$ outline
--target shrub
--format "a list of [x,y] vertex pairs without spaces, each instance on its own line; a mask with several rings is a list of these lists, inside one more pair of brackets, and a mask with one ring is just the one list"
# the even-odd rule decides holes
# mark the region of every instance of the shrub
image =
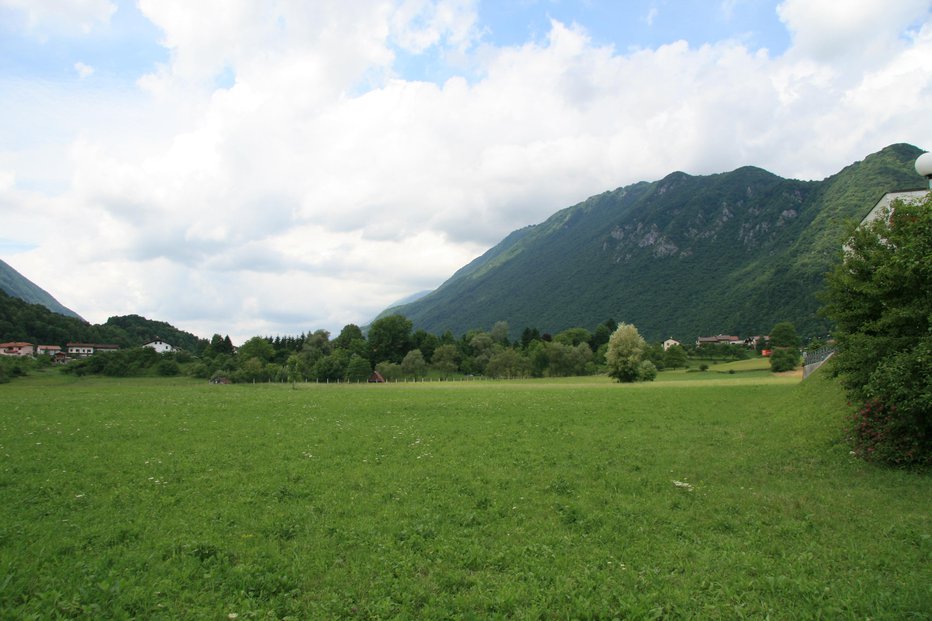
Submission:
[[210,370],[207,365],[202,362],[197,362],[189,367],[188,371],[188,375],[195,378],[207,379],[210,375]]
[[882,403],[884,407],[883,412],[890,420],[884,422],[882,434],[874,451],[873,459],[896,465],[925,464],[932,463],[932,421],[929,416],[929,405],[932,401],[932,376],[928,369],[928,362],[932,357],[932,347],[927,339],[912,350],[906,350],[890,356],[878,365],[871,375],[865,389],[870,399],[864,406]]
[[781,372],[790,371],[796,368],[800,362],[800,355],[798,351],[791,348],[779,349],[774,350],[770,358],[771,372]]
[[932,272],[929,268],[932,252],[932,193],[917,203],[894,202],[891,210],[872,222],[853,229],[845,247],[842,260],[827,277],[822,313],[834,321],[837,328],[832,332],[839,348],[831,363],[853,402],[861,404],[871,433],[880,432],[880,439],[870,435],[873,443],[865,447],[861,427],[855,426],[848,431],[854,441],[861,439],[856,451],[867,456],[867,448],[872,448],[870,459],[897,464],[932,462],[932,407],[932,367],[929,363],[932,350]]
[[173,360],[166,359],[159,362],[156,368],[158,374],[162,376],[175,376],[180,374],[180,368],[177,362]]
[[900,416],[895,405],[888,405],[876,399],[866,402],[852,414],[850,421],[850,441],[856,454],[868,461],[875,461],[895,465],[907,465],[928,462],[928,446],[923,446],[923,431],[914,416]]
[[652,381],[657,377],[658,370],[654,363],[649,360],[644,360],[639,363],[637,370],[637,381]]

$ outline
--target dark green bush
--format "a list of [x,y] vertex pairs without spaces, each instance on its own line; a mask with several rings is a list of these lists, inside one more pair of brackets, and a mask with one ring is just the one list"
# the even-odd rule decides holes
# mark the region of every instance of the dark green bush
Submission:
[[784,349],[775,349],[772,353],[770,359],[771,372],[782,372],[794,370],[800,364],[801,360],[799,352],[795,349],[789,348]]
[[174,360],[167,359],[159,362],[156,368],[158,374],[162,376],[176,376],[180,374],[180,365]]

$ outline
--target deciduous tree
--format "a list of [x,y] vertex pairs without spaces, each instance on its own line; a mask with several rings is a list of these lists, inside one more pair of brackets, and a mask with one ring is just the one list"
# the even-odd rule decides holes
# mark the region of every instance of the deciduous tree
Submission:
[[640,365],[646,353],[647,345],[635,326],[631,324],[621,323],[610,338],[606,355],[606,361],[608,368],[608,374],[620,382],[631,382],[654,379],[646,376],[649,369],[641,369]]
[[376,362],[388,361],[396,363],[400,363],[405,355],[411,348],[411,338],[412,322],[403,316],[397,314],[381,318],[373,322],[369,329],[368,338],[371,354],[371,361]]

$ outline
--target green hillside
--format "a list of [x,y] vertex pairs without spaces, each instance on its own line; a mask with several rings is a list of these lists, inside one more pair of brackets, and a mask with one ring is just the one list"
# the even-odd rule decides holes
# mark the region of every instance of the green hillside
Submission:
[[457,272],[437,290],[415,302],[390,309],[412,319],[416,328],[436,333],[451,330],[455,335],[505,319],[516,334],[526,325],[553,333],[574,326],[593,328],[607,318],[635,323],[648,340],[658,340],[670,336],[683,340],[702,334],[731,333],[741,335],[766,333],[777,321],[792,320],[803,335],[825,334],[829,325],[816,314],[823,275],[839,254],[847,222],[861,219],[886,191],[921,186],[912,165],[922,150],[907,144],[892,145],[820,182],[785,179],[753,166],[711,176],[692,176],[678,171],[652,183],[642,182],[604,193],[560,211],[541,223],[521,229]]
[[68,342],[112,343],[124,347],[138,347],[158,337],[177,347],[191,351],[197,351],[207,344],[193,334],[179,330],[166,322],[150,320],[137,315],[110,317],[104,324],[92,325],[83,320],[53,312],[41,304],[31,304],[0,291],[0,342],[11,341],[23,341],[38,344],[63,346]]
[[11,296],[32,304],[40,304],[52,311],[66,316],[75,318],[84,321],[79,315],[63,305],[47,292],[23,276],[8,264],[0,259],[0,290]]

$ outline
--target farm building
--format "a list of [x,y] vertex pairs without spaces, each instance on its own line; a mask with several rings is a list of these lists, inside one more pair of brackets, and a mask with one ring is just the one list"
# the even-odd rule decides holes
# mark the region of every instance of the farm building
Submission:
[[696,346],[700,347],[704,345],[715,345],[719,344],[740,345],[745,342],[737,336],[725,335],[719,335],[708,337],[698,337],[696,341]]
[[98,353],[115,351],[119,349],[119,345],[110,344],[76,343],[66,343],[68,356],[79,357],[87,357]]
[[6,343],[0,343],[0,355],[9,356],[33,356],[34,350],[32,343],[21,342],[10,342]]

